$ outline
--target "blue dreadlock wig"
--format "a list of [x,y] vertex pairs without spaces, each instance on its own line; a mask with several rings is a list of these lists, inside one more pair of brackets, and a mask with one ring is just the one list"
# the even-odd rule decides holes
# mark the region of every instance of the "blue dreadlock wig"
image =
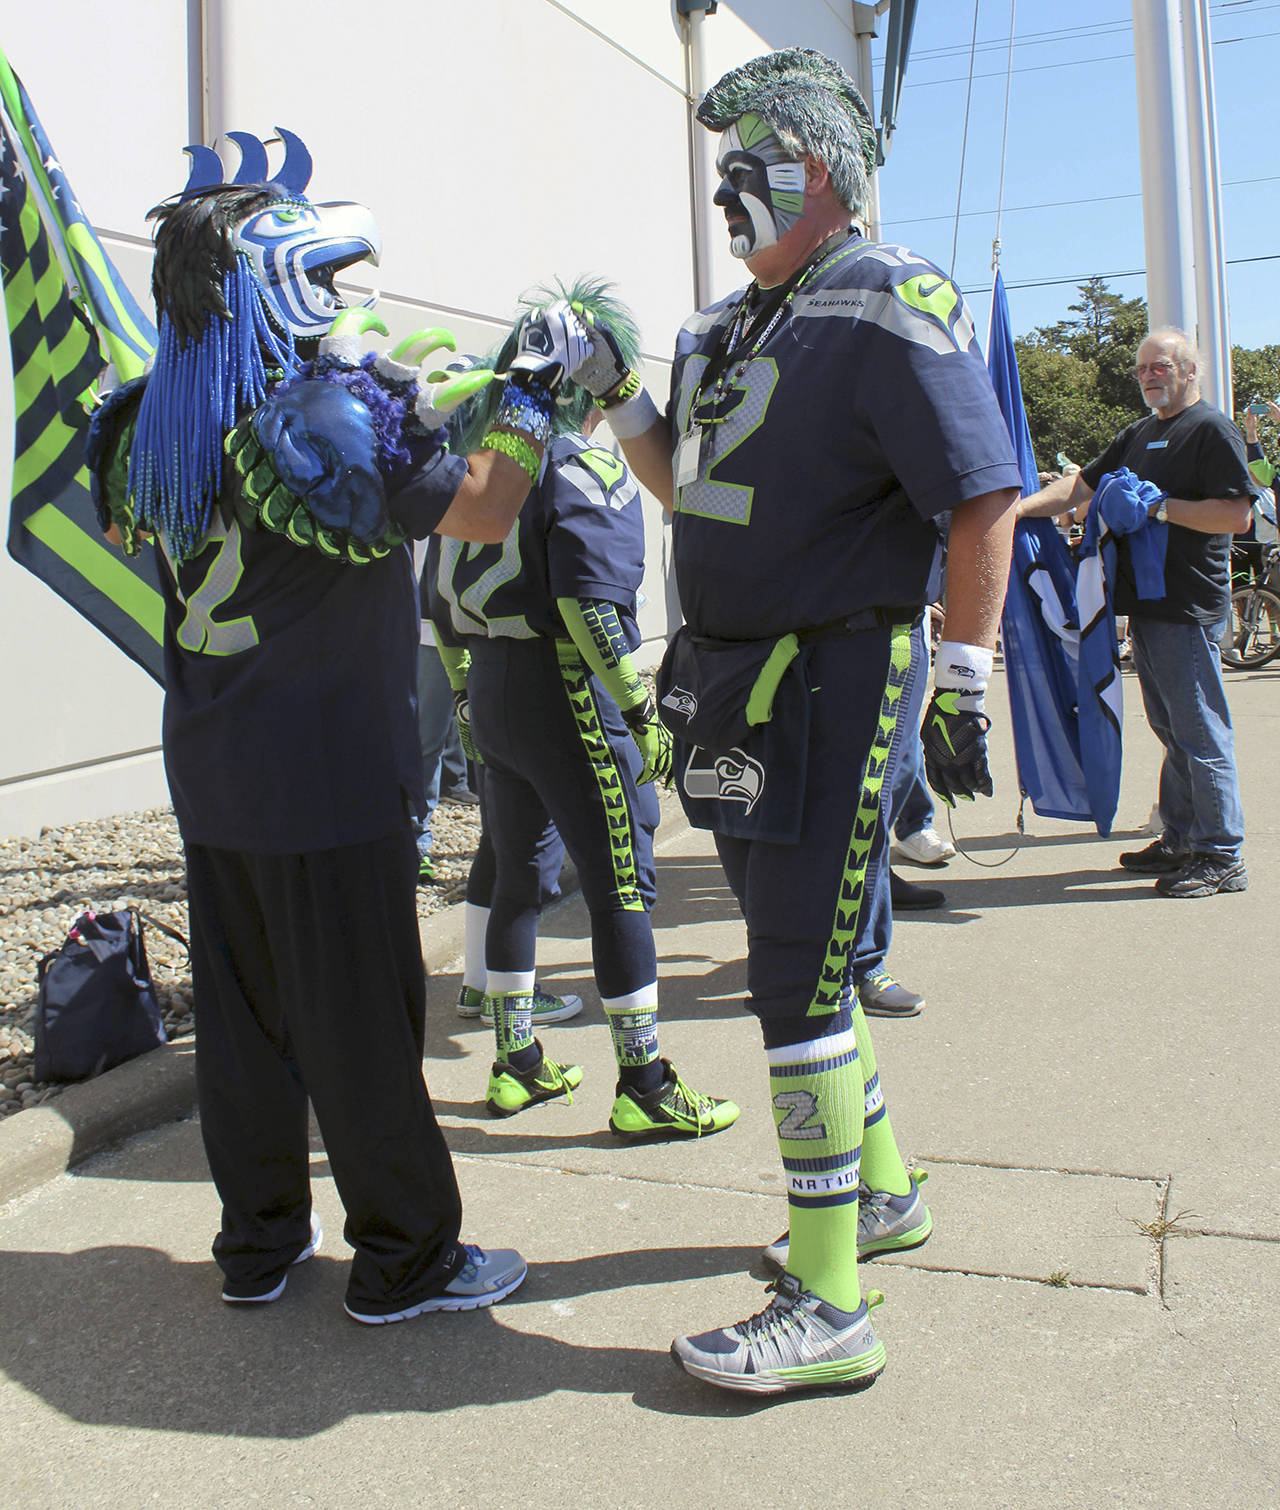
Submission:
[[[611,330],[629,367],[639,362],[640,335],[632,311],[611,293],[615,285],[607,280],[582,276],[566,287],[558,278],[554,286],[539,285],[521,298],[522,312],[500,346],[480,362],[500,373],[509,367],[516,354],[520,327],[526,318],[562,298],[581,307]],[[502,383],[495,382],[479,392],[459,413],[454,448],[465,456],[477,448],[502,400]],[[594,404],[593,395],[570,379],[562,383],[552,417],[552,435],[580,433]]]
[[758,57],[725,74],[705,95],[696,112],[698,121],[713,131],[722,131],[748,113],[759,116],[793,157],[810,156],[827,166],[837,199],[857,217],[865,214],[870,204],[870,176],[876,168],[876,133],[869,111],[855,85],[838,63],[813,49],[791,48]]
[[160,335],[154,365],[140,404],[129,464],[128,490],[139,525],[161,533],[178,562],[190,558],[209,527],[222,476],[224,438],[241,414],[260,405],[273,385],[298,368],[294,339],[287,325],[274,315],[267,294],[247,257],[238,253],[232,241],[235,227],[258,210],[291,193],[275,182],[213,188],[167,201],[148,214],[158,222],[152,284]]

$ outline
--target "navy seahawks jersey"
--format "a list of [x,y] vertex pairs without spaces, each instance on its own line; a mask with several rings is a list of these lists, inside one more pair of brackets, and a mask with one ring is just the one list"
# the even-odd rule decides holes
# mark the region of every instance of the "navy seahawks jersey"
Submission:
[[593,598],[615,603],[631,649],[640,643],[635,620],[636,596],[644,571],[644,523],[639,489],[622,461],[577,434],[553,439],[538,483],[532,489],[506,539],[499,545],[476,545],[445,538],[439,544],[440,563],[436,581],[440,602],[433,617],[445,616],[445,643],[457,636],[523,639],[568,637],[555,603],[557,598]]
[[768,330],[762,344],[750,326],[728,363],[718,362],[734,325],[741,293],[689,319],[678,336],[668,417],[676,449],[675,564],[683,613],[694,632],[729,639],[759,638],[826,624],[863,609],[922,605],[939,532],[935,519],[968,498],[1021,483],[1012,448],[962,296],[942,272],[903,247],[869,243],[855,236],[826,256],[769,328],[769,305],[756,324]]
[[[164,748],[172,799],[184,839],[206,846],[256,852],[301,853],[371,841],[395,830],[408,811],[423,812],[414,678],[419,630],[416,586],[407,546],[362,566],[333,561],[280,535],[217,518],[197,556],[161,573],[166,598]],[[433,529],[449,506],[467,467],[463,459],[437,453],[387,491],[392,518],[415,533]]]

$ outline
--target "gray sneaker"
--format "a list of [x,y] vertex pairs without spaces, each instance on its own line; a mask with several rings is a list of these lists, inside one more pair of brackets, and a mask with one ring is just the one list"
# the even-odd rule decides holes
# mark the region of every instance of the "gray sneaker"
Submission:
[[[583,1008],[582,998],[574,993],[560,997],[546,991],[535,984],[532,1022],[535,1031],[541,1026],[568,1020],[579,1014]],[[493,1026],[492,1001],[479,990],[464,985],[460,990],[456,1010],[459,1017],[472,1019],[479,1018],[488,1026]]]
[[761,1313],[735,1325],[694,1336],[678,1337],[670,1350],[677,1364],[695,1377],[729,1390],[771,1395],[814,1388],[855,1388],[868,1386],[885,1367],[885,1349],[877,1339],[867,1312],[884,1298],[874,1291],[850,1314],[801,1289],[796,1277],[785,1273],[769,1287],[775,1296]]
[[[884,1253],[914,1249],[927,1241],[933,1229],[931,1215],[917,1188],[927,1180],[929,1174],[922,1168],[916,1168],[907,1195],[897,1196],[884,1191],[873,1191],[864,1184],[859,1186],[858,1261]],[[789,1255],[789,1231],[763,1250],[762,1257],[767,1264],[785,1272]]]
[[857,983],[858,998],[865,1014],[888,1017],[907,1017],[918,1015],[925,1005],[925,997],[901,985],[884,967],[873,971]]
[[397,1311],[379,1312],[357,1311],[344,1303],[345,1312],[353,1319],[366,1325],[381,1325],[403,1321],[424,1313],[442,1311],[451,1312],[464,1311],[491,1306],[513,1292],[526,1279],[527,1265],[517,1250],[485,1250],[473,1244],[463,1244],[465,1260],[461,1269],[440,1293]]
[[1178,898],[1201,898],[1223,893],[1244,892],[1250,883],[1242,859],[1203,853],[1190,855],[1185,865],[1174,873],[1159,876],[1154,886],[1160,895]]

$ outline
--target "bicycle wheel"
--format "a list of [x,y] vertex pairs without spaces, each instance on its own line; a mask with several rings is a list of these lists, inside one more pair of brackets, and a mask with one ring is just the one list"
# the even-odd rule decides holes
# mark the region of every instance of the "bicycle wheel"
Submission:
[[1266,664],[1280,654],[1280,596],[1266,588],[1253,585],[1238,587],[1231,595],[1231,613],[1228,627],[1219,646],[1224,664],[1235,669],[1256,668]]

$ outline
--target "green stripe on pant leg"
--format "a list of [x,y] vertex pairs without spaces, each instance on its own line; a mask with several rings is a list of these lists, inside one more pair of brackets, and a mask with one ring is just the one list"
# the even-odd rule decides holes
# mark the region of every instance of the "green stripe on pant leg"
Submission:
[[861,1300],[857,1269],[859,1159],[862,1134],[864,1094],[855,1034],[849,1030],[829,1037],[767,1050],[771,1096],[788,1197],[790,1234],[787,1269],[806,1288],[842,1310],[854,1311]]
[[870,852],[879,818],[883,788],[904,705],[904,693],[911,666],[911,626],[895,624],[891,634],[889,664],[875,730],[861,775],[859,799],[840,885],[840,892],[820,978],[807,1014],[814,1017],[838,1011],[856,936],[864,896]]
[[645,910],[639,884],[632,814],[628,805],[622,771],[604,727],[588,668],[572,643],[557,640],[556,645],[560,673],[583,747],[591,766],[604,807],[609,837],[611,863],[615,889],[624,911]]

